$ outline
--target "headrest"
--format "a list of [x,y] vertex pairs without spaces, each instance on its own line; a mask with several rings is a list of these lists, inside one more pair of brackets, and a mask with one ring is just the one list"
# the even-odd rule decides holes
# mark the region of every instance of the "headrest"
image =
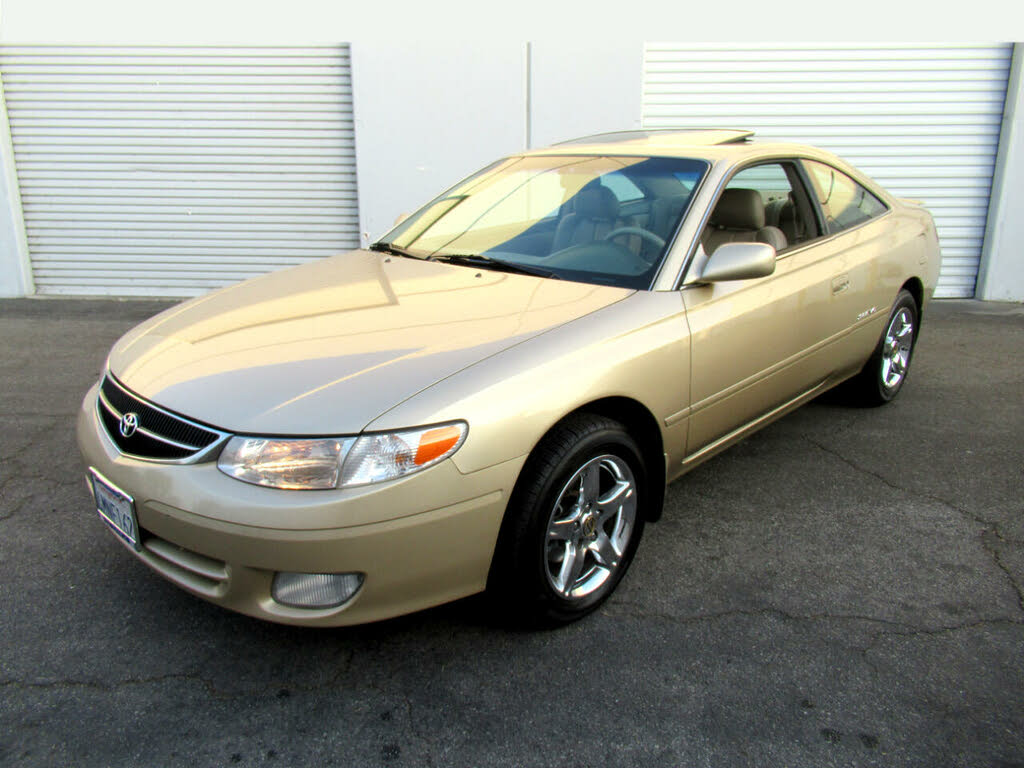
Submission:
[[573,201],[573,209],[576,214],[584,218],[614,220],[618,215],[618,200],[610,189],[599,184],[590,183],[578,192]]
[[710,218],[710,223],[715,226],[728,229],[757,230],[765,227],[765,208],[763,200],[759,192],[755,190],[742,188],[732,188],[724,190]]

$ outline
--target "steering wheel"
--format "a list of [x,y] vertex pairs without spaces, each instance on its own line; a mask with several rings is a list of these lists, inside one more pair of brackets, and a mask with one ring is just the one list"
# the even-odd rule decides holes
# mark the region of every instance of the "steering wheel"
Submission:
[[652,232],[643,228],[634,226],[627,226],[614,229],[604,236],[603,240],[610,240],[619,235],[636,235],[642,238],[650,241],[660,248],[665,246],[665,240]]

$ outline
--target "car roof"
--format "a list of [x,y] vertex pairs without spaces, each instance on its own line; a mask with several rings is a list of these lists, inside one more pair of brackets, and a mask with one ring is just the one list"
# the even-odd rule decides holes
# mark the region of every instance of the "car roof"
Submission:
[[715,161],[727,158],[734,159],[751,155],[793,155],[820,154],[819,150],[803,144],[778,142],[765,143],[753,141],[754,131],[739,129],[710,128],[706,129],[632,130],[591,135],[560,142],[550,146],[526,151],[521,155],[627,155],[696,158]]

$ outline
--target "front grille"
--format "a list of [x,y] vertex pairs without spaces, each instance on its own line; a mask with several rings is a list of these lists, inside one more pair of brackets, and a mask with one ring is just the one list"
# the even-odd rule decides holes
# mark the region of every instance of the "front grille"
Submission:
[[[123,453],[136,457],[167,461],[181,461],[197,455],[224,437],[223,433],[209,429],[170,412],[144,400],[132,393],[108,374],[101,383],[97,406],[100,417],[111,439]],[[137,416],[137,427],[126,437],[120,428],[123,415],[133,413]]]

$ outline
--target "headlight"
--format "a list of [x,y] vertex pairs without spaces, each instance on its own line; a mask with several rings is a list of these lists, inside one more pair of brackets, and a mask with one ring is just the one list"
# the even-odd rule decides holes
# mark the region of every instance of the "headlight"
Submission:
[[344,458],[354,443],[355,438],[312,438],[288,439],[236,436],[231,438],[221,453],[217,466],[221,471],[240,480],[259,485],[285,489],[329,489],[337,487]]
[[464,442],[468,429],[464,421],[448,424],[384,433],[369,433],[358,437],[314,438],[265,438],[241,436],[232,437],[223,450],[218,461],[218,468],[226,474],[242,481],[265,486],[286,489],[329,489],[369,484],[402,477],[433,465],[451,456]]

